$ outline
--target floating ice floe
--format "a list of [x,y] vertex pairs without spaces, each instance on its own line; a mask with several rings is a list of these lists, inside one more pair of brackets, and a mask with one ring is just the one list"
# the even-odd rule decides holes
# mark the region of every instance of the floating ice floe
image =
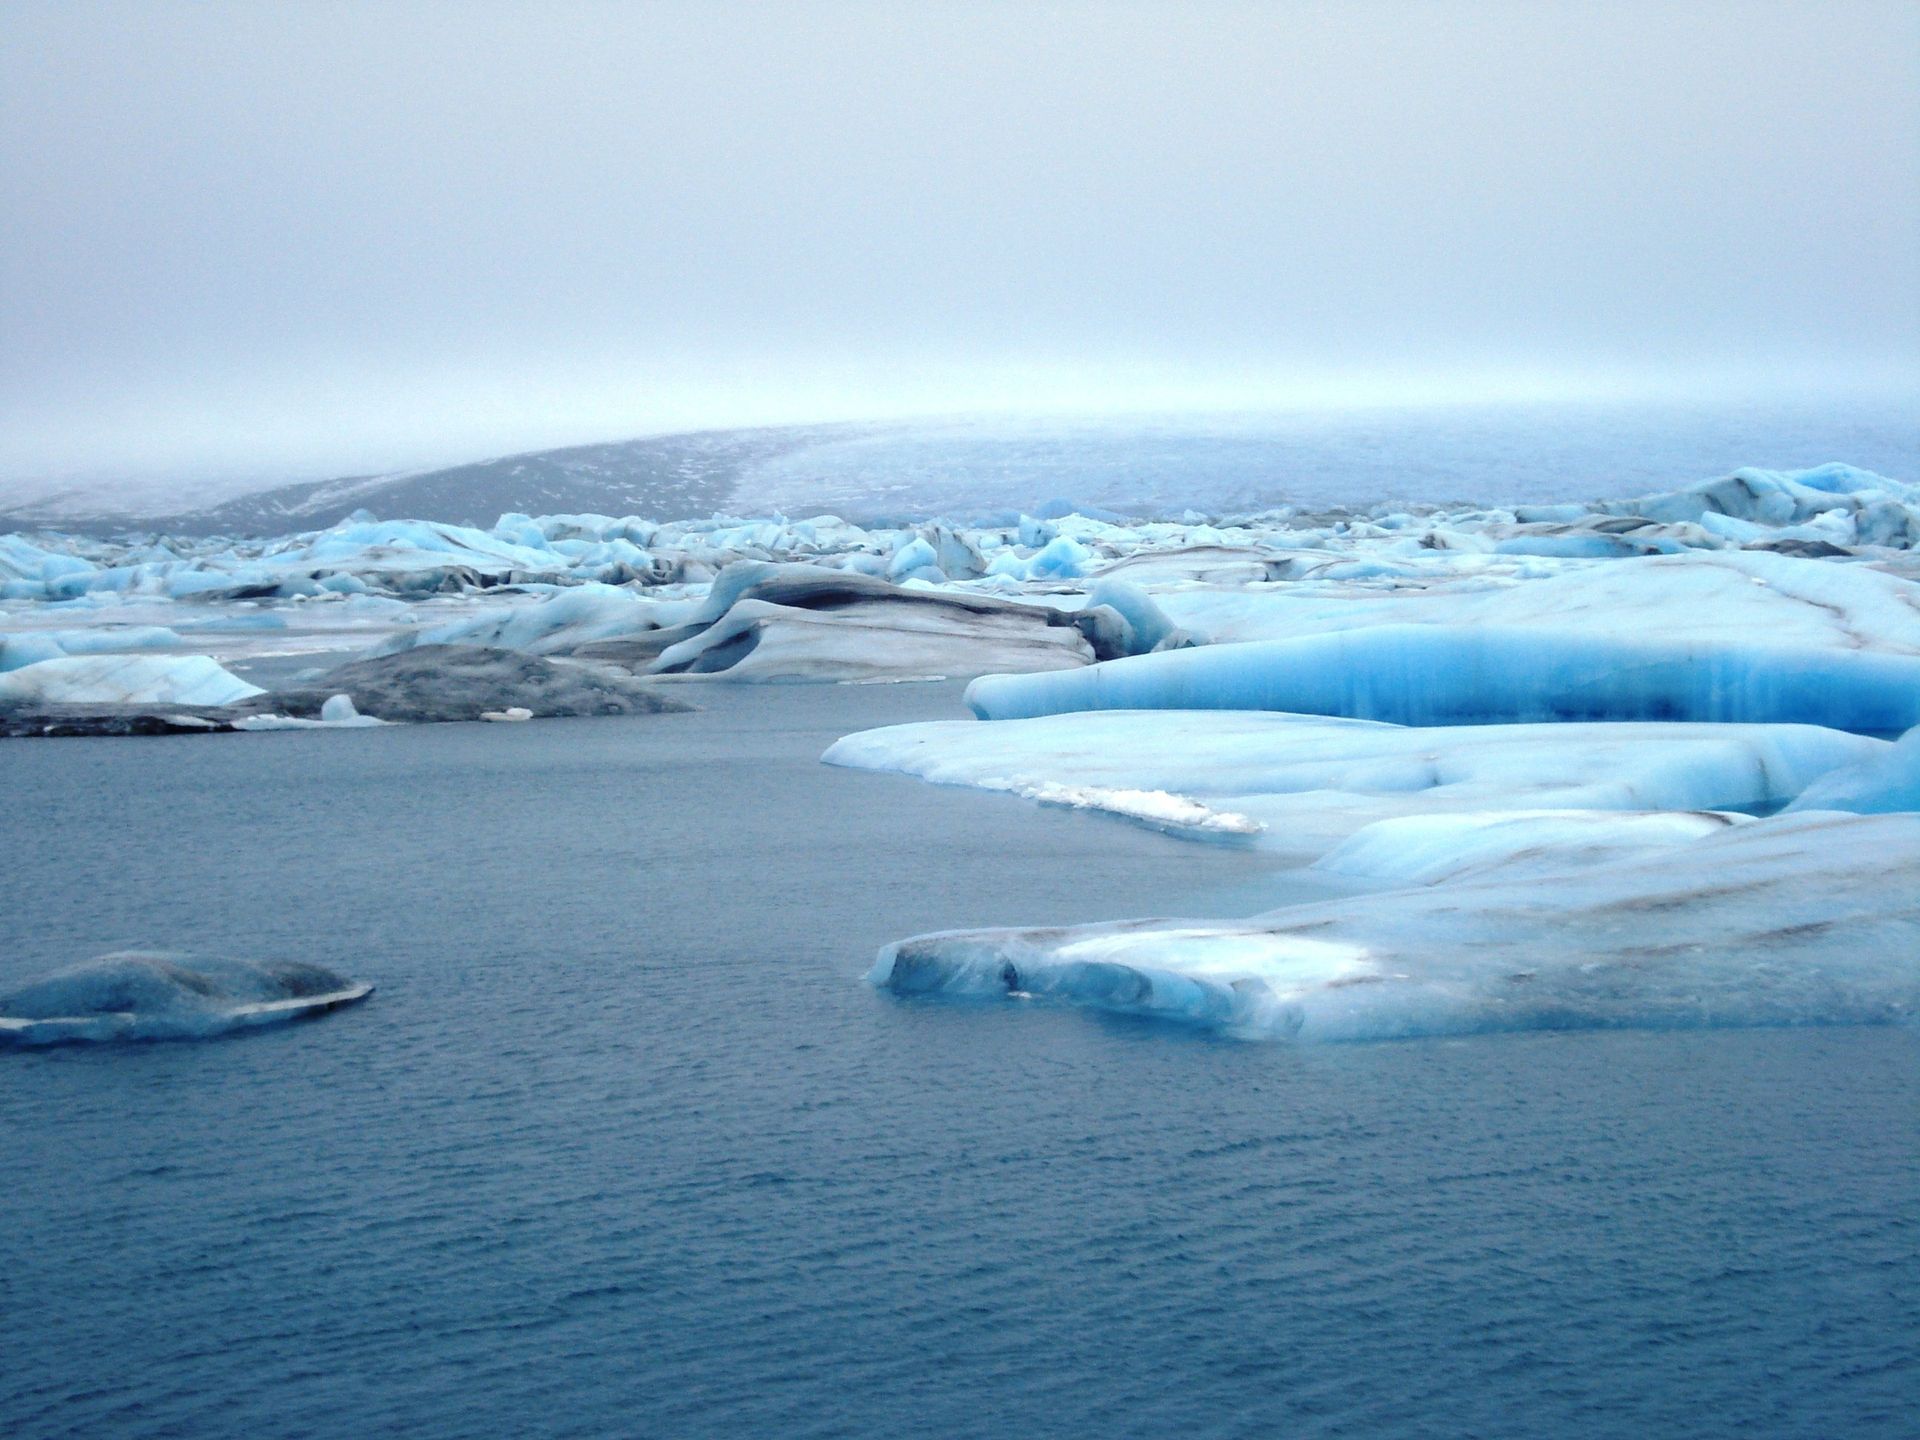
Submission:
[[264,693],[205,656],[95,655],[43,660],[0,674],[0,705],[84,704],[226,706]]
[[1729,723],[1807,723],[1862,733],[1895,734],[1920,724],[1920,655],[1775,645],[1766,642],[1672,640],[1660,634],[1547,634],[1527,629],[1395,625],[1278,641],[1223,645],[1114,660],[1068,673],[984,676],[968,687],[967,704],[983,719],[1025,718],[1073,711],[1243,709],[1340,716],[1428,726],[1509,721],[1678,720]]
[[1846,816],[1824,813],[1778,817],[1730,828],[1674,850],[1559,875],[1547,886],[1532,877],[1429,886],[1280,910],[1244,921],[1147,920],[1056,929],[959,931],[917,937],[884,948],[868,979],[896,995],[1047,999],[1093,1009],[1185,1022],[1261,1039],[1358,1040],[1539,1029],[1884,1023],[1911,1021],[1920,1007],[1920,815]]
[[[822,757],[828,764],[902,772],[933,782],[1033,794],[1052,786],[1078,793],[1086,808],[1101,808],[1102,795],[1157,791],[1247,819],[1256,844],[1312,860],[1374,822],[1426,815],[1479,817],[1449,822],[1464,846],[1469,825],[1485,830],[1491,812],[1531,812],[1498,830],[1499,843],[1565,854],[1671,844],[1682,834],[1709,833],[1719,820],[1643,820],[1606,826],[1553,812],[1748,811],[1779,807],[1840,767],[1874,762],[1894,749],[1888,742],[1813,726],[1656,723],[1592,723],[1406,727],[1384,723],[1261,712],[1102,711],[1017,720],[923,722],[862,732],[837,741]],[[1410,856],[1394,864],[1408,878],[1428,864],[1430,836],[1402,830],[1394,843]],[[1367,865],[1382,865],[1377,844]],[[1492,832],[1475,843],[1496,844]]]
[[[1016,603],[983,594],[905,589],[875,578],[811,567],[741,564],[721,575],[707,600],[695,610],[647,668],[654,674],[706,675],[739,681],[860,680],[888,677],[935,678],[976,675],[991,670],[1031,671],[1073,667],[1092,662],[1096,653],[1075,617],[1049,607]],[[604,645],[583,653],[609,656]]]
[[536,598],[507,603],[502,608],[408,631],[379,648],[394,650],[429,645],[462,644],[537,653],[564,653],[598,641],[624,639],[660,628],[656,605],[629,590],[593,581]]
[[348,694],[335,694],[322,703],[318,718],[304,718],[269,712],[241,716],[232,720],[232,729],[248,731],[263,731],[297,729],[340,729],[376,727],[389,723],[375,717],[360,714]]
[[531,716],[632,715],[686,710],[690,707],[633,677],[586,664],[476,646],[434,645],[354,661],[328,672],[315,681],[259,694],[248,706],[257,714],[327,719],[326,708],[345,696],[360,723],[367,719],[418,723],[473,721],[521,709]]
[[109,1041],[199,1038],[311,1017],[365,999],[374,988],[318,966],[295,962],[257,962],[124,951],[75,965],[0,997],[0,1046]]

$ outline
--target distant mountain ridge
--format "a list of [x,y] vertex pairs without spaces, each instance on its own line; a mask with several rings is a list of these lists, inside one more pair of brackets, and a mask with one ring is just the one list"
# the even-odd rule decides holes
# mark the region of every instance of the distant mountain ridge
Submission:
[[0,514],[0,531],[41,526],[75,530],[138,529],[170,533],[263,536],[326,528],[363,509],[382,519],[419,519],[486,527],[508,512],[634,514],[661,521],[702,517],[726,508],[742,475],[751,465],[873,427],[850,425],[819,425],[694,432],[527,452],[429,470],[294,483],[268,488],[201,509],[166,513],[100,511],[89,515],[28,504]]
[[1279,504],[1316,512],[1425,504],[1495,506],[1583,501],[1661,493],[1749,465],[1792,472],[1839,459],[1895,479],[1920,477],[1920,440],[1908,407],[1864,402],[1851,406],[1809,402],[1801,405],[1489,407],[1469,410],[1279,413],[1270,416],[956,417],[708,430],[534,451],[433,469],[272,485],[183,510],[163,497],[68,493],[0,504],[0,531],[51,529],[111,534],[131,531],[264,537],[327,528],[362,508],[381,520],[417,519],[491,527],[503,513],[598,513],[668,522],[725,513],[742,516],[835,514],[864,525],[893,526],[938,516],[998,524],[1013,516],[1111,512],[1138,517],[1247,514]]

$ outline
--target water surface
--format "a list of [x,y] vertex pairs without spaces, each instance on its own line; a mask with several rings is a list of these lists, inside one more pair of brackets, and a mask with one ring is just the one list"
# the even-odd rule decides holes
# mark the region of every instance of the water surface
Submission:
[[1908,1434],[1920,1395],[1920,1036],[1910,1029],[1562,1035],[1314,1048],[1261,1045],[1040,1007],[899,1004],[858,983],[878,944],[928,928],[1201,912],[1284,897],[1264,858],[985,794],[818,766],[825,744],[859,725],[959,713],[954,687],[708,688],[701,715],[372,731],[6,744],[1,988],[73,959],[128,945],[309,959],[380,984],[370,1003],[314,1023],[216,1042],[0,1055],[0,1433],[8,1436],[941,1435]]

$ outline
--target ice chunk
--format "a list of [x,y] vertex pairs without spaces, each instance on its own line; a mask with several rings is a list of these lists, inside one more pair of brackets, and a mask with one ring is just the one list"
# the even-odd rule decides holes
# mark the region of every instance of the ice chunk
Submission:
[[887,567],[886,578],[896,583],[913,576],[924,575],[944,581],[945,577],[938,564],[938,552],[926,539],[916,536],[902,545],[893,555]]
[[249,707],[261,714],[283,713],[298,717],[326,714],[324,707],[344,694],[363,716],[403,722],[473,721],[487,713],[522,708],[541,716],[624,715],[689,709],[641,680],[587,665],[471,645],[420,646],[392,655],[370,657],[341,666],[312,683],[261,694]]
[[43,660],[0,675],[0,705],[51,704],[164,704],[196,706],[225,706],[263,693],[259,687],[246,683],[206,656],[176,657],[105,655],[69,657]]
[[322,704],[318,720],[271,713],[252,714],[239,717],[231,721],[233,729],[246,731],[333,728],[363,728],[380,726],[388,723],[374,717],[360,715],[349,695],[336,693]]
[[1920,816],[1787,815],[1735,827],[1678,849],[1553,878],[1457,883],[1284,909],[1243,921],[1136,921],[1062,929],[958,931],[917,937],[883,949],[868,979],[895,994],[1047,998],[1080,1006],[1205,1025],[1248,1037],[1349,1040],[1537,1029],[1906,1022],[1920,1009],[1920,908],[1910,880],[1920,865]]
[[126,952],[103,956],[65,969],[0,998],[0,1044],[42,1045],[60,1042],[197,1038],[314,1016],[366,998],[374,988],[313,964],[194,958],[156,953]]
[[1863,543],[1910,546],[1920,539],[1920,488],[1844,464],[1835,463],[1788,473],[1747,467],[1720,479],[1700,483],[1675,492],[1602,503],[1601,509],[1608,513],[1639,516],[1662,522],[1700,520],[1713,513],[1766,526],[1787,526],[1839,510],[1851,518]]
[[1098,581],[1088,590],[1086,608],[1108,607],[1125,622],[1127,632],[1122,654],[1142,654],[1161,649],[1179,648],[1197,642],[1174,623],[1144,590],[1124,580],[1110,578]]
[[1813,782],[1789,808],[1796,810],[1827,810],[1869,813],[1920,811],[1920,728],[1909,732],[1888,751],[1865,758],[1856,764],[1835,770]]
[[1052,781],[993,780],[982,782],[981,788],[1007,791],[1046,805],[1097,811],[1168,832],[1206,839],[1245,839],[1261,834],[1265,826],[1249,816],[1215,808],[1195,798],[1165,791],[1064,784]]
[[736,603],[722,621],[662,652],[652,671],[659,674],[710,674],[734,681],[848,681],[966,676],[992,669],[1037,670],[1082,665],[1092,660],[1092,650],[1076,628],[1051,617],[1058,613],[971,596],[962,600],[903,591],[897,597],[853,604],[831,610],[800,609],[747,598]]
[[729,567],[650,669],[657,674],[723,674],[727,679],[754,681],[850,681],[975,675],[991,669],[1034,670],[1085,664],[1095,653],[1076,627],[1075,617],[1049,607],[1020,604],[981,594],[903,588],[872,577],[798,565],[778,566],[743,564]]
[[381,648],[394,651],[415,646],[461,644],[545,654],[565,652],[587,644],[633,636],[659,628],[655,605],[625,589],[597,583],[589,583],[558,591],[539,600],[514,604],[500,612],[471,615],[397,636]]
[[95,629],[66,629],[28,632],[0,637],[0,673],[43,660],[75,655],[114,654],[136,651],[165,649],[182,643],[181,637],[174,629],[158,626],[104,625]]
[[1071,711],[1161,709],[1248,709],[1352,717],[1423,726],[1504,721],[1661,720],[1806,723],[1871,734],[1899,733],[1920,723],[1920,657],[1729,642],[1689,642],[1642,635],[1565,635],[1447,626],[1387,626],[1293,640],[1222,645],[1114,660],[1069,673],[985,676],[968,687],[967,704],[983,719],[1023,718]]
[[1048,784],[1097,794],[1120,790],[1168,792],[1262,822],[1259,845],[1315,858],[1365,825],[1400,816],[1523,810],[1642,812],[1765,809],[1792,799],[1823,774],[1888,753],[1889,743],[1811,726],[1594,723],[1413,728],[1370,722],[1258,712],[1115,712],[993,722],[923,722],[862,732],[837,741],[822,757],[828,764],[904,772],[938,783],[1029,793]]

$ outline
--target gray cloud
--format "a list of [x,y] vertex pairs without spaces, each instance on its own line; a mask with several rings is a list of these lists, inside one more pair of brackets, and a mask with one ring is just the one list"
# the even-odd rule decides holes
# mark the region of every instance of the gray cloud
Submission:
[[1920,9],[1861,4],[500,5],[8,5],[0,29],[0,475],[351,471],[689,425],[975,409],[1293,405],[1321,400],[1908,383],[1920,347]]

